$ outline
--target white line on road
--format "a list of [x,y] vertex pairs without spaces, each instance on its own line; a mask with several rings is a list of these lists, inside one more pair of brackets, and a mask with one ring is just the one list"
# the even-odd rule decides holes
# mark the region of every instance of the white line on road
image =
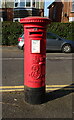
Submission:
[[1,59],[0,60],[23,60],[25,58],[3,58]]
[[73,57],[50,57],[49,59],[49,57],[45,59],[50,60],[70,60],[74,59]]
[[[46,60],[73,60],[74,58],[72,57],[49,57],[51,58],[46,57]],[[24,60],[24,58],[0,58],[0,60]]]

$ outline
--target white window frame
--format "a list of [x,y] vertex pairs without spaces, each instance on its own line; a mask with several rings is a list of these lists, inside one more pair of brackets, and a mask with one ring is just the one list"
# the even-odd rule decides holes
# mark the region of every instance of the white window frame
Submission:
[[[40,8],[40,2],[39,1],[41,0],[35,0],[35,6],[36,8]],[[37,7],[37,2],[39,5]]]
[[[19,6],[20,8],[20,0],[15,0],[14,4],[14,8],[18,8]],[[18,6],[16,7],[15,4],[16,3],[18,3]]]
[[[36,8],[36,4],[37,0],[35,0],[35,7],[33,5],[33,0],[30,0],[31,4],[30,2],[30,6],[26,6],[27,4],[26,3],[29,1],[27,0],[15,0],[14,3],[14,8],[21,7],[22,7],[24,6],[20,6],[20,4],[22,1],[26,4],[25,5],[24,7],[28,8],[32,8],[33,7]],[[19,6],[15,7],[15,3],[18,3],[18,5]]]
[[[30,0],[31,2],[30,6],[26,6],[26,4],[28,0],[25,0],[25,7],[28,8],[26,7],[32,8],[33,6],[33,0]],[[35,1],[35,9],[36,7],[36,0]]]
[[[22,1],[20,1],[19,5],[21,7],[25,7],[25,1],[26,0]],[[24,6],[21,6],[20,4],[23,2],[24,4]]]

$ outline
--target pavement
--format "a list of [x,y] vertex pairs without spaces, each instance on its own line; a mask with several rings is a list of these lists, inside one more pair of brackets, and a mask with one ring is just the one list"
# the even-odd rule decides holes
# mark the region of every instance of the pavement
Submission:
[[[53,87],[52,84],[51,83],[51,87],[52,90],[48,89],[47,88],[50,86],[46,86],[46,93],[45,99],[44,103],[36,105],[28,104],[30,103],[25,102],[25,97],[24,92],[25,94],[24,87],[24,86],[18,90],[17,90],[18,89],[15,85],[15,87],[12,86],[13,88],[13,91],[4,91],[1,93],[0,91],[0,98],[3,98],[1,99],[0,100],[0,107],[2,104],[2,120],[7,119],[7,120],[24,119],[22,120],[29,119],[34,119],[38,118],[39,119],[58,120],[73,120],[74,118],[74,111],[73,106],[74,106],[73,102],[74,98],[74,85],[73,83],[66,86],[67,85],[63,85],[55,86],[56,81],[55,83],[54,81],[54,85]],[[19,58],[19,53],[20,53],[21,53],[20,56],[21,59],[23,53],[19,50],[15,47],[8,47],[8,50],[7,47],[3,47],[3,51],[4,49],[5,51],[3,55],[5,56],[5,59],[10,55],[6,56],[6,51],[8,54],[8,51],[16,51],[17,53],[17,57]],[[66,55],[67,56],[63,58],[62,53],[60,58],[58,53],[55,58],[55,60],[58,60],[58,56],[60,60],[65,58],[71,60],[71,54],[69,57],[67,53]],[[54,53],[52,54],[51,52],[50,57],[51,55],[50,62],[53,61]],[[13,57],[12,54],[13,56],[13,52],[11,55],[12,59],[14,56],[14,58],[16,57],[16,53],[15,52]],[[49,57],[47,57],[47,61],[49,61]],[[1,87],[1,89],[5,90],[5,88]],[[58,89],[52,89],[54,87],[54,88],[57,87]],[[69,72],[67,69],[66,72]],[[65,77],[63,76],[60,79]],[[56,79],[57,77],[55,73]],[[16,88],[16,90],[15,91],[14,89]],[[20,52],[18,53],[18,50]],[[49,56],[48,53],[47,56]],[[5,65],[7,62],[6,60],[6,62]],[[60,70],[59,68],[58,71]],[[48,73],[49,75],[49,70]],[[60,82],[62,83],[61,80]],[[6,50],[7,48],[7,52]],[[67,78],[69,78],[68,76]],[[66,61],[65,62],[66,64]],[[52,69],[52,66],[51,67]],[[55,69],[54,70],[55,72]]]
[[2,112],[3,110],[2,114],[3,118],[49,118],[49,119],[50,120],[50,118],[57,118],[57,119],[60,118],[58,119],[63,118],[61,119],[66,118],[72,118],[73,116],[73,111],[71,105],[72,107],[72,90],[55,90],[57,91],[47,92],[46,96],[46,100],[45,103],[38,105],[32,105],[26,102],[25,103],[24,91],[20,92],[6,92],[5,94],[5,91],[2,95]]

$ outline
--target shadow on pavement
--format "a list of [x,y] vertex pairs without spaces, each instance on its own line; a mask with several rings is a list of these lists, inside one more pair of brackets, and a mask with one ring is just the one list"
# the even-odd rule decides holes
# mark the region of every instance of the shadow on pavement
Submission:
[[73,87],[74,89],[74,84],[72,84],[66,87],[62,88],[61,89],[50,92],[46,93],[45,102],[51,101],[55,99],[60,98],[69,94],[73,92],[74,92]]
[[[54,50],[56,51],[52,50],[46,50],[46,53],[63,53],[62,51]],[[74,53],[74,49],[72,52],[68,53],[66,53],[64,52],[66,54]]]
[[60,51],[58,51],[54,50],[56,51],[50,50],[46,50],[46,53],[63,53]]

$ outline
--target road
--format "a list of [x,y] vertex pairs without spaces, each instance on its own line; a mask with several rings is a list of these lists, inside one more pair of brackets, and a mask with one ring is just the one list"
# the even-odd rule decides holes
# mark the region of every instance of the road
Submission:
[[[73,58],[73,54],[55,53],[47,53],[46,62],[46,83],[47,87],[46,101],[44,104],[38,105],[33,105],[27,104],[24,100],[24,89],[23,84],[24,80],[23,69],[24,69],[23,64],[24,59],[23,58],[23,51],[16,49],[18,48],[10,47],[4,47],[2,51],[2,85],[3,85],[2,89],[6,91],[3,91],[3,93],[2,98],[3,96],[2,103],[2,111],[3,118],[72,118],[74,114],[73,105],[72,103],[73,99],[72,95],[73,93],[72,89],[73,79],[73,65],[72,67],[74,56]],[[55,89],[58,88],[57,90]],[[49,90],[48,88],[49,86]],[[9,91],[10,89],[10,93]],[[16,92],[13,92],[14,91]]]
[[[73,59],[72,61],[73,57],[72,54],[55,53],[54,53],[47,53],[46,64],[46,84],[50,84],[48,85],[53,84],[51,85],[55,84],[60,85],[68,84],[72,84],[72,63]],[[3,52],[2,57],[3,55],[2,64],[2,74],[3,72],[2,76],[3,80],[2,83],[4,86],[13,85],[23,85],[23,81],[24,81],[23,77],[24,77],[23,73],[24,69],[23,61],[24,61],[23,55],[23,51],[16,49],[3,49]]]

